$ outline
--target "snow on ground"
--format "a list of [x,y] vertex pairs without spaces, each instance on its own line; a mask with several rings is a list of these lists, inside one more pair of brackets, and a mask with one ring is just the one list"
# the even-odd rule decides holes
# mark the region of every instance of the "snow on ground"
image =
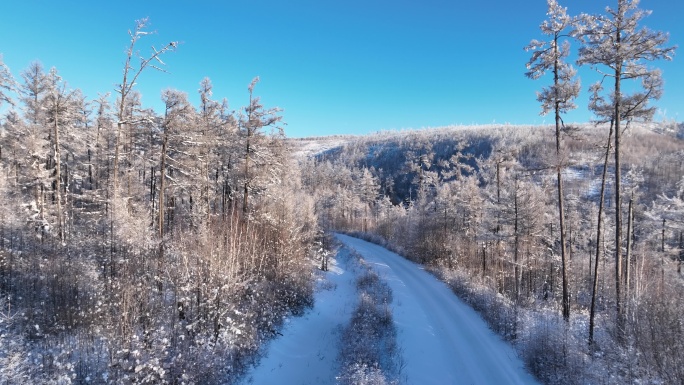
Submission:
[[316,294],[314,307],[301,317],[289,318],[281,331],[283,335],[271,342],[267,348],[267,355],[245,377],[242,384],[265,384],[320,385],[335,384],[335,377],[338,373],[339,367],[337,362],[339,335],[342,326],[348,323],[356,302],[355,275],[351,268],[352,262],[344,249],[334,259],[329,260],[329,268]]
[[[444,284],[415,264],[379,246],[344,235],[337,235],[338,239],[349,248],[358,252],[390,286],[393,292],[393,315],[398,331],[398,341],[405,365],[401,375],[403,384],[429,385],[434,384],[537,384],[536,380],[524,369],[523,364],[512,347],[490,330],[478,314],[454,295]],[[316,294],[314,307],[303,316],[288,319],[280,337],[272,341],[267,348],[267,356],[244,377],[243,384],[258,384],[327,385],[335,384],[335,377],[338,373],[339,331],[348,323],[356,302],[355,272],[347,252],[343,247],[336,257],[330,261],[330,271],[324,274],[330,288],[319,290]]]
[[336,136],[316,137],[312,138],[290,139],[288,140],[293,151],[294,158],[306,158],[317,155],[335,148],[340,147],[348,143],[354,138],[353,136],[338,135]]
[[379,246],[344,235],[337,235],[338,239],[348,247],[354,249],[370,264],[390,286],[394,296],[393,313],[398,332],[398,343],[402,350],[405,363],[402,376],[407,384],[537,384],[536,380],[527,372],[513,348],[492,332],[477,313],[454,295],[448,287],[417,265]]

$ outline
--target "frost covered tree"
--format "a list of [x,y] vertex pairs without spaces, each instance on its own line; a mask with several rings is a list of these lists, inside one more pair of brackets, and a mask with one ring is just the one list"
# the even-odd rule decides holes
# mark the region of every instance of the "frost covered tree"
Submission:
[[[210,80],[200,83],[200,106],[193,106],[184,92],[171,89],[162,93],[164,110],[159,114],[144,105],[134,83],[144,68],[159,66],[158,55],[175,47],[175,43],[154,51],[136,67],[138,39],[146,35],[143,20],[130,35],[131,41],[116,103],[105,93],[91,102],[77,89],[70,89],[55,70],[46,71],[39,62],[32,63],[14,83],[7,68],[0,63],[0,100],[3,110],[0,125],[0,383],[223,383],[235,381],[257,354],[262,343],[276,332],[288,314],[302,312],[312,301],[314,284],[311,266],[314,238],[319,233],[313,200],[302,192],[298,167],[288,151],[275,109],[266,109],[253,96],[240,125],[225,101],[213,101]],[[249,189],[249,215],[236,212],[215,215],[222,186],[224,202],[245,180]],[[246,179],[242,161],[247,158]]]
[[675,234],[675,241],[676,247],[671,247],[676,255],[672,256],[677,260],[677,267],[678,273],[681,273],[681,266],[684,261],[684,175],[677,184],[677,191],[671,196],[664,194],[659,195],[653,203],[646,215],[652,222],[652,228],[657,228],[660,233],[660,251],[666,253],[666,230]]
[[44,198],[45,188],[49,180],[49,174],[45,169],[50,169],[49,164],[50,152],[48,139],[46,110],[43,104],[49,92],[49,78],[40,62],[32,62],[27,69],[21,72],[22,81],[18,87],[19,98],[23,112],[23,119],[18,121],[11,125],[15,138],[19,142],[15,147],[16,177],[17,183],[22,184],[33,200],[33,210],[38,215],[31,215],[32,221],[44,231],[46,226],[45,217]]
[[117,195],[120,150],[123,130],[125,125],[131,123],[126,117],[125,113],[129,100],[129,96],[133,90],[140,75],[147,67],[163,71],[161,67],[165,64],[161,59],[161,55],[169,51],[174,51],[179,43],[173,41],[165,45],[159,49],[152,47],[152,53],[147,57],[140,57],[140,63],[138,68],[134,68],[132,62],[133,58],[139,54],[136,50],[136,44],[143,36],[153,33],[145,30],[148,23],[147,17],[136,21],[136,25],[133,31],[129,30],[130,44],[126,52],[126,60],[124,65],[122,82],[116,86],[116,91],[119,95],[118,106],[116,139],[113,170],[113,182],[114,194]]
[[64,242],[65,233],[64,229],[65,225],[64,220],[62,189],[62,144],[59,140],[63,125],[69,124],[70,119],[69,115],[73,113],[73,98],[74,94],[66,89],[66,85],[62,80],[55,69],[52,69],[48,76],[49,91],[45,99],[45,108],[48,120],[51,126],[49,137],[51,138],[52,156],[54,163],[54,189],[53,193],[56,198],[57,222],[58,236],[61,242]]
[[276,125],[283,119],[278,115],[280,108],[273,108],[267,109],[262,105],[259,97],[254,96],[254,88],[259,81],[259,77],[255,77],[248,87],[249,95],[249,106],[245,107],[244,110],[246,115],[241,117],[239,124],[241,134],[243,141],[243,171],[242,180],[243,196],[242,209],[246,214],[249,210],[249,206],[250,194],[260,188],[258,180],[263,179],[264,175],[259,173],[258,169],[267,166],[278,166],[273,161],[272,154],[268,147],[268,141],[263,131],[267,128],[272,128],[282,135],[282,128]]
[[208,77],[201,80],[198,92],[200,96],[200,103],[197,109],[197,129],[196,140],[199,162],[198,166],[203,169],[204,180],[200,183],[202,187],[200,194],[204,203],[200,211],[206,210],[206,214],[219,211],[225,214],[234,198],[233,193],[237,191],[238,169],[235,165],[239,162],[241,155],[241,147],[238,129],[238,124],[234,112],[230,110],[227,99],[213,100],[213,86],[211,81]]
[[530,60],[527,64],[528,71],[525,75],[533,79],[538,79],[548,72],[553,73],[553,84],[537,94],[537,99],[542,105],[542,116],[553,111],[555,120],[556,155],[557,191],[561,257],[562,265],[561,269],[563,290],[562,309],[566,322],[570,317],[570,301],[568,283],[568,265],[566,251],[566,241],[564,201],[562,171],[564,165],[562,149],[562,130],[564,126],[561,114],[576,108],[574,100],[579,93],[580,87],[579,81],[575,80],[576,70],[566,60],[570,52],[569,32],[573,27],[573,20],[567,13],[567,9],[560,6],[556,0],[548,0],[548,14],[549,19],[543,22],[540,27],[543,34],[550,36],[550,41],[533,40],[525,49],[533,52]]
[[[226,113],[227,103],[220,103],[212,99],[213,91],[213,86],[209,78],[204,78],[200,83],[200,87],[198,91],[200,95],[200,103],[197,116],[198,132],[197,138],[200,163],[198,173],[203,176],[200,182],[201,186],[200,194],[203,208],[208,216],[211,213],[212,199],[215,194],[211,190],[212,180],[218,183],[218,167],[222,145],[221,134],[225,121],[224,117]],[[216,170],[216,175],[213,179],[210,173],[212,168]]]
[[[165,200],[167,184],[167,179],[169,179],[177,185],[180,178],[185,173],[183,161],[180,156],[188,153],[186,149],[189,143],[192,143],[191,135],[192,123],[194,116],[194,110],[187,99],[187,94],[176,90],[167,89],[162,92],[162,100],[165,106],[165,112],[162,127],[162,140],[160,156],[159,155],[160,163],[158,217],[158,233],[160,238],[163,238],[164,232],[164,219],[166,212],[166,205]],[[176,175],[179,176],[175,179],[170,179],[166,169],[177,170]]]
[[668,39],[667,34],[639,26],[640,22],[651,13],[638,8],[639,0],[617,0],[617,8],[606,8],[607,15],[581,15],[577,28],[577,33],[583,44],[579,51],[578,64],[594,66],[605,78],[612,78],[614,87],[611,106],[614,125],[615,209],[615,272],[616,306],[619,328],[621,328],[623,314],[621,282],[622,278],[622,250],[621,167],[621,135],[624,128],[622,122],[630,104],[628,96],[623,91],[623,82],[633,80],[644,81],[651,85],[656,85],[660,76],[647,66],[648,62],[661,59],[671,60],[675,47],[665,47]]
[[2,55],[0,53],[0,107],[4,101],[5,102],[13,105],[13,101],[9,95],[9,93],[14,91],[15,86],[15,82],[8,67],[4,64]]
[[106,148],[105,144],[107,135],[113,126],[113,119],[111,113],[111,106],[109,102],[109,93],[98,96],[94,101],[95,105],[94,130],[94,137],[89,145],[94,148],[94,159],[91,158],[92,169],[90,175],[89,173],[91,188],[96,189],[101,188],[101,180],[104,176],[102,175],[101,168],[103,153]]
[[44,113],[40,105],[41,100],[45,95],[49,87],[48,78],[43,66],[40,62],[32,62],[27,69],[22,72],[21,75],[23,81],[19,89],[20,99],[24,107],[24,114],[29,123],[36,125],[42,123],[44,117]]
[[[14,91],[15,87],[15,82],[8,67],[4,64],[2,54],[0,54],[0,107],[2,107],[3,103],[9,103],[10,105],[14,105],[14,101],[12,99],[9,94]],[[0,144],[0,163],[2,160],[2,154],[3,146],[4,145]]]
[[356,182],[356,189],[364,208],[363,219],[363,231],[367,233],[369,226],[369,210],[375,203],[379,195],[380,187],[378,180],[368,168],[361,170]]

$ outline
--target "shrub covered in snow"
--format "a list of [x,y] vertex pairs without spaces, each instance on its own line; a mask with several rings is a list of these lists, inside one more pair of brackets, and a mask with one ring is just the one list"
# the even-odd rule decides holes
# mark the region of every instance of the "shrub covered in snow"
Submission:
[[353,313],[349,324],[342,329],[339,358],[341,369],[338,382],[343,385],[397,384],[401,368],[401,353],[398,348],[396,338],[397,331],[393,322],[392,311],[390,305],[392,301],[392,292],[388,285],[380,279],[377,273],[372,270],[361,261],[359,266],[362,270],[356,281],[356,285],[359,296],[358,303]]

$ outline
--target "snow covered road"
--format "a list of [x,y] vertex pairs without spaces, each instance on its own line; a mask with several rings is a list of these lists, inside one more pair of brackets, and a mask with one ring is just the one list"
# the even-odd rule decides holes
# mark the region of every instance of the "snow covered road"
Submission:
[[398,343],[402,350],[406,366],[401,374],[407,384],[535,384],[539,383],[524,369],[523,364],[512,347],[491,331],[478,314],[454,295],[448,287],[417,265],[379,246],[346,235],[337,235],[338,239],[348,247],[355,250],[370,264],[390,286],[393,292],[393,316],[398,329]]
[[405,366],[401,374],[402,384],[412,385],[493,384],[534,384],[538,383],[524,368],[515,351],[498,336],[490,330],[478,314],[454,295],[447,286],[415,264],[379,246],[351,237],[337,234],[337,238],[347,247],[341,249],[335,259],[331,259],[330,271],[324,274],[332,288],[317,292],[314,307],[303,316],[288,319],[280,337],[272,341],[267,348],[267,355],[243,379],[242,384],[334,385],[338,374],[339,334],[342,326],[347,324],[357,300],[355,283],[356,273],[346,249],[355,249],[393,290],[392,309]]
[[336,383],[335,377],[338,373],[339,335],[342,326],[348,323],[357,300],[355,282],[356,278],[347,250],[340,250],[337,256],[329,261],[329,271],[324,275],[329,287],[319,290],[316,294],[314,307],[301,317],[292,317],[287,320],[280,337],[270,342],[267,348],[267,355],[243,379],[242,384],[325,385],[332,385]]

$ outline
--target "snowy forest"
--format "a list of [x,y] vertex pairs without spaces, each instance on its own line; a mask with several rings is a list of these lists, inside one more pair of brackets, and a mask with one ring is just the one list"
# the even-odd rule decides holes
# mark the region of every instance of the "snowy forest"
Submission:
[[[227,100],[214,97],[210,78],[198,79],[199,105],[193,105],[186,91],[160,89],[163,112],[142,105],[137,84],[145,81],[145,73],[165,69],[164,57],[183,54],[177,42],[146,51],[147,19],[138,20],[130,31],[121,75],[112,93],[87,96],[37,61],[15,74],[0,61],[0,367],[0,383],[194,384],[235,383],[259,360],[264,344],[278,335],[286,318],[303,314],[313,305],[318,270],[325,270],[333,232],[349,234],[378,243],[425,267],[479,313],[489,326],[516,349],[530,372],[543,384],[684,384],[684,275],[684,124],[668,120],[652,122],[665,84],[656,62],[672,59],[676,48],[668,45],[666,33],[646,29],[638,0],[617,0],[617,7],[598,15],[570,15],[554,0],[548,0],[547,18],[528,46],[529,63],[520,63],[522,75],[539,84],[538,102],[556,124],[539,126],[457,126],[366,135],[292,139],[283,130],[286,111],[261,104],[258,77],[244,82],[249,104],[232,111]],[[589,108],[595,117],[592,122],[565,124],[563,114],[575,108]],[[578,69],[599,74],[600,82],[581,86]],[[581,91],[591,94],[588,107],[574,104]],[[362,340],[352,326],[343,333],[351,340]],[[383,287],[370,272],[368,287]]]
[[245,88],[251,102],[237,113],[228,110],[227,102],[213,99],[210,79],[199,82],[200,106],[191,105],[185,92],[171,89],[161,91],[165,111],[158,113],[142,106],[135,86],[143,72],[160,68],[161,58],[177,48],[173,42],[138,59],[139,40],[146,38],[145,20],[139,21],[130,33],[130,46],[113,104],[107,93],[93,100],[69,88],[56,69],[45,70],[39,62],[32,63],[15,81],[5,66],[2,72],[2,100],[11,106],[2,121],[0,200],[2,220],[0,230],[0,383],[222,383],[237,376],[248,364],[262,341],[274,335],[285,314],[300,313],[313,300],[310,261],[318,232],[311,199],[300,190],[298,170],[286,148],[279,109],[263,107],[257,94],[257,77]]

